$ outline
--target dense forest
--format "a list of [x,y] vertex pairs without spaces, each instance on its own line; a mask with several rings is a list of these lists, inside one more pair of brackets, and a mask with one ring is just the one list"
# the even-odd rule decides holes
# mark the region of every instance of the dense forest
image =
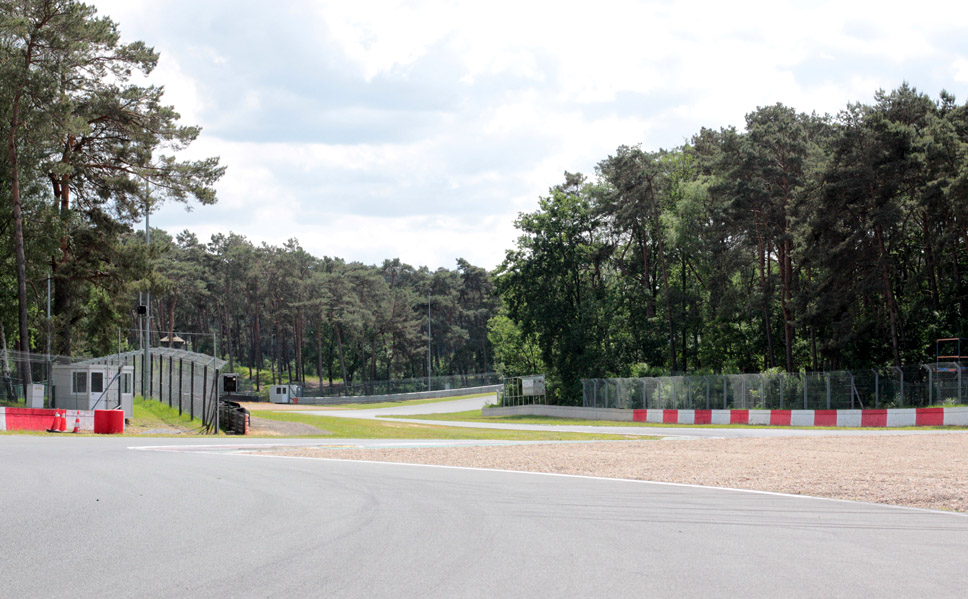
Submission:
[[231,366],[271,370],[272,380],[335,379],[350,381],[427,376],[429,365],[434,375],[484,372],[494,368],[485,326],[498,307],[489,273],[460,259],[455,270],[415,268],[392,259],[377,267],[308,255],[294,239],[282,247],[256,246],[237,234],[217,235],[205,244],[186,230],[174,238],[159,229],[150,231],[150,250],[136,224],[165,201],[205,205],[217,202],[215,185],[225,170],[217,158],[183,162],[177,155],[197,138],[201,129],[180,124],[176,108],[163,104],[163,88],[139,83],[157,64],[158,54],[141,42],[121,44],[117,24],[75,0],[0,1],[0,118],[5,144],[0,159],[0,294],[0,339],[4,349],[82,357],[117,352],[120,331],[122,349],[137,349],[141,345],[139,308],[151,293],[151,344],[173,344],[178,336],[194,350],[219,353]]
[[792,372],[922,363],[934,359],[935,338],[962,335],[968,326],[968,108],[943,91],[936,101],[905,84],[892,92],[876,92],[873,104],[851,104],[834,117],[805,114],[779,104],[756,109],[747,115],[745,129],[701,130],[683,147],[653,152],[625,145],[597,164],[594,178],[570,173],[543,198],[537,211],[518,217],[521,236],[497,273],[496,282],[511,317],[540,349],[542,358],[568,398],[580,397],[580,377],[671,372],[753,372],[776,368]]
[[600,161],[591,176],[567,172],[532,213],[518,215],[519,239],[493,274],[459,259],[454,270],[413,267],[393,259],[376,266],[310,255],[293,239],[281,247],[258,245],[230,232],[202,242],[188,230],[174,236],[152,229],[148,245],[138,223],[165,201],[210,205],[225,168],[216,157],[186,162],[178,157],[201,133],[162,101],[162,88],[139,83],[157,64],[158,54],[141,42],[122,44],[115,23],[74,0],[0,1],[0,126],[5,144],[0,156],[0,331],[4,348],[68,355],[98,355],[124,349],[140,347],[138,308],[151,291],[152,344],[180,337],[194,350],[219,353],[237,371],[264,369],[276,380],[363,381],[426,376],[429,352],[434,374],[546,372],[559,401],[578,401],[579,378],[677,372],[809,371],[924,362],[932,356],[934,338],[963,335],[968,321],[968,107],[943,91],[936,100],[906,84],[830,115],[807,114],[777,103],[750,111],[743,128],[702,129],[680,147],[655,151],[624,145]]

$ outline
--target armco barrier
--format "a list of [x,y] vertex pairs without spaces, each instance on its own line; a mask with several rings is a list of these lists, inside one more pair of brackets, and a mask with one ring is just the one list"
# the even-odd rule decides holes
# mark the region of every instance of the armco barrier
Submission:
[[482,412],[486,416],[530,415],[595,420],[665,424],[739,424],[814,427],[894,427],[917,426],[968,426],[968,407],[849,410],[695,410],[588,408],[564,406],[536,405],[517,406],[486,408]]
[[76,425],[80,432],[93,432],[95,411],[86,410],[12,408],[0,407],[0,431],[40,431],[57,430],[62,432],[67,431],[72,431]]

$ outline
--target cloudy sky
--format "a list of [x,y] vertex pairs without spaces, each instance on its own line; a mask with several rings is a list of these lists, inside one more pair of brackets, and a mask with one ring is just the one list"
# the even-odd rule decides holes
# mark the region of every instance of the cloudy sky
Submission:
[[892,2],[815,1],[555,1],[182,0],[92,0],[101,13],[117,21],[125,41],[143,40],[162,54],[151,81],[166,86],[166,99],[178,109],[185,123],[204,127],[187,156],[219,155],[229,170],[218,186],[219,204],[187,212],[181,204],[163,207],[151,222],[173,233],[188,228],[206,242],[213,233],[234,231],[254,241],[280,245],[293,236],[311,253],[377,264],[392,256],[414,265],[453,268],[459,256],[488,269],[496,266],[517,237],[512,223],[519,212],[535,210],[538,197],[563,179],[564,170],[593,174],[595,164],[624,144],[653,149],[676,147],[704,127],[742,126],[746,112],[779,101],[804,112],[835,113],[851,102],[870,102],[876,89],[891,90],[904,81],[935,97],[943,88],[968,101],[968,26],[952,1]]

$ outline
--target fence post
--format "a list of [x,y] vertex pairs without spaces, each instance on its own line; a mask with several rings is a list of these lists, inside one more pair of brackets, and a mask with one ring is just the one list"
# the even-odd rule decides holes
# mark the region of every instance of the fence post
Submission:
[[785,384],[786,376],[785,372],[784,374],[780,374],[780,390],[779,409],[782,410],[783,408],[783,403],[785,392]]
[[183,387],[184,368],[183,367],[183,358],[179,357],[179,399],[178,403],[179,415],[180,417],[182,414]]
[[826,389],[827,409],[830,410],[831,408],[831,399],[830,378],[830,374],[825,372],[824,373],[825,385]]
[[847,374],[850,378],[850,392],[851,410],[855,409],[855,404],[854,400],[855,390],[854,377],[851,371]]
[[903,370],[899,367],[895,366],[895,368],[898,372],[900,377],[900,407],[905,407],[904,392],[904,375]]
[[875,369],[871,369],[875,376],[875,409],[879,407],[879,374]]
[[194,359],[190,364],[190,395],[191,399],[190,404],[190,415],[191,419],[194,419],[194,388],[195,382],[194,378],[195,372],[195,364]]
[[801,373],[801,377],[803,381],[803,409],[806,410],[808,409],[808,393],[807,389],[808,381],[806,372]]
[[728,377],[723,377],[724,384],[723,403],[723,409],[728,409]]
[[207,425],[206,419],[207,415],[206,407],[207,385],[207,364],[203,368],[202,396],[202,411],[201,416],[203,425]]
[[215,410],[214,419],[215,419],[214,430],[215,435],[218,435],[219,431],[220,417],[219,411],[220,407],[220,394],[219,381],[220,369],[216,368],[215,371],[215,376],[213,381],[214,391]]
[[933,390],[932,377],[932,373],[930,369],[926,364],[921,366],[927,371],[928,375],[928,388],[929,394],[928,401],[928,405],[933,405]]
[[172,379],[173,371],[173,356],[169,355],[168,366],[168,379],[169,387],[168,391],[169,407],[173,407],[172,397],[173,387]]
[[710,386],[709,377],[704,377],[705,387],[705,396],[706,402],[705,407],[707,410],[710,409]]

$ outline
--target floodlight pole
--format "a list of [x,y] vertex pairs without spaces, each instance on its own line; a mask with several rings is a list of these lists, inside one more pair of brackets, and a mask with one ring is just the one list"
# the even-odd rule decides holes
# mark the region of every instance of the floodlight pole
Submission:
[[50,405],[50,393],[52,388],[51,373],[51,294],[52,270],[47,278],[47,337],[46,348],[47,352],[46,359],[46,378],[47,378],[45,390],[45,405]]
[[142,386],[145,399],[147,399],[151,392],[149,379],[150,375],[150,330],[151,306],[150,283],[150,229],[149,225],[150,205],[150,184],[147,178],[145,180],[146,186],[145,207],[146,205],[145,226],[146,254],[146,261],[148,281],[146,296],[145,329]]

